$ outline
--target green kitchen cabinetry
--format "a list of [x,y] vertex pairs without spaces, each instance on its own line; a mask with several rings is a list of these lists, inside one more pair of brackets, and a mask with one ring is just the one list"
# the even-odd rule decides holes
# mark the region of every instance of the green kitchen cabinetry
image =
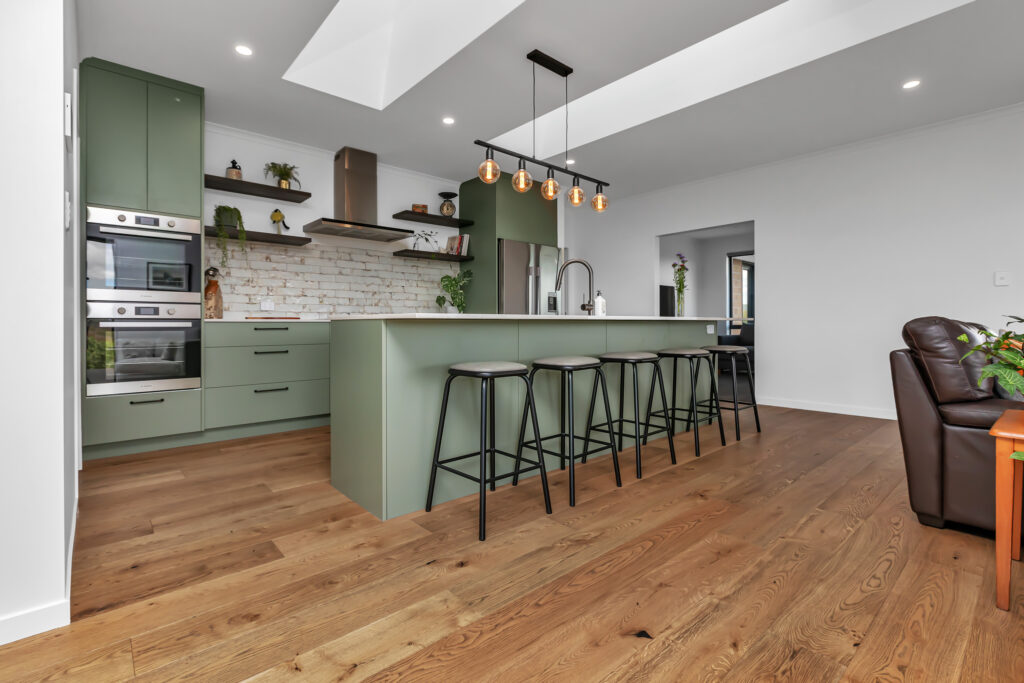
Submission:
[[85,397],[82,403],[82,432],[83,446],[86,446],[200,431],[202,414],[200,389],[129,394],[124,395]]
[[206,372],[204,385],[208,388],[300,380],[325,379],[329,376],[329,344],[309,344],[303,345],[261,346],[249,347],[213,347],[206,350]]
[[90,57],[82,62],[80,76],[81,89],[80,124],[82,147],[83,198],[86,204],[195,217],[200,217],[202,209],[204,95],[201,88]]
[[330,412],[330,384],[328,379],[283,382],[257,385],[212,388],[206,389],[205,414],[205,424],[208,429],[326,414]]
[[203,108],[202,95],[149,82],[148,87],[147,139],[148,143],[147,176],[148,180],[147,205],[150,212],[201,216],[203,173],[202,143],[203,123]]
[[330,339],[328,322],[300,322],[296,323],[268,322],[217,322],[204,325],[203,345],[207,348],[229,346],[253,346],[283,344],[328,344]]
[[460,185],[460,215],[475,222],[464,231],[471,236],[470,251],[475,260],[460,265],[462,270],[473,270],[473,280],[467,288],[467,313],[498,313],[498,240],[505,239],[557,247],[557,202],[542,199],[537,181],[528,193],[518,193],[511,187],[511,175],[504,173],[496,184],[486,184],[475,178]]

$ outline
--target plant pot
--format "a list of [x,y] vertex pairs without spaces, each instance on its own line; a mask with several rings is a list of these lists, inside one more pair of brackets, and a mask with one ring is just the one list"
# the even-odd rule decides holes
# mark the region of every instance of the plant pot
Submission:
[[278,179],[277,183],[280,188],[285,189],[290,189],[290,181],[286,179]]

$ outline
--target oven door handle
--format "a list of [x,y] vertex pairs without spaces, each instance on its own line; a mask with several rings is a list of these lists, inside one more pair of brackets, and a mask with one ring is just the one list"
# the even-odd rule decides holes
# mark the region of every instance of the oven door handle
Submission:
[[104,328],[129,328],[133,327],[158,328],[189,328],[193,326],[194,322],[163,322],[145,321],[133,322],[121,321],[109,322],[105,321],[99,323],[99,327]]
[[109,227],[100,227],[99,232],[104,233],[137,236],[159,239],[183,241],[191,241],[194,236],[187,234],[181,234],[154,232],[134,229]]

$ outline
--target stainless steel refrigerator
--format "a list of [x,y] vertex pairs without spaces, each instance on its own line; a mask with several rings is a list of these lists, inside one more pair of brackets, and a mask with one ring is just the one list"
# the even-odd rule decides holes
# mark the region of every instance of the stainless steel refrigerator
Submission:
[[566,258],[565,250],[555,247],[509,240],[498,240],[498,313],[509,314],[561,314],[564,310],[562,303],[568,290],[568,271],[565,276],[561,292],[554,291],[558,269]]

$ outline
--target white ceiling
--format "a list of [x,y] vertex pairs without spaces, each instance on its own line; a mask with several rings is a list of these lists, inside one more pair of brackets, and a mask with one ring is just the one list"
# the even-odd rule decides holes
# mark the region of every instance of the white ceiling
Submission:
[[[207,120],[332,150],[349,145],[377,152],[382,162],[458,180],[471,177],[483,155],[472,139],[491,139],[531,119],[531,67],[524,54],[536,47],[576,68],[569,80],[571,101],[780,4],[783,0],[688,0],[684,3],[653,0],[528,0],[380,111],[281,79],[336,4],[334,0],[175,0],[78,0],[80,57],[96,56],[206,87]],[[610,197],[668,186],[1024,101],[1024,43],[1017,34],[1024,23],[1024,3],[1019,0],[978,0],[965,6],[597,140],[571,151],[581,172],[611,181]],[[563,103],[563,79],[538,69],[538,113],[549,112]],[[899,85],[911,76],[923,79],[920,89],[904,92]],[[255,55],[244,59],[232,51],[237,42],[251,46]],[[456,118],[454,127],[440,124],[446,114]],[[358,73],[362,63],[355,57],[350,69]]]

